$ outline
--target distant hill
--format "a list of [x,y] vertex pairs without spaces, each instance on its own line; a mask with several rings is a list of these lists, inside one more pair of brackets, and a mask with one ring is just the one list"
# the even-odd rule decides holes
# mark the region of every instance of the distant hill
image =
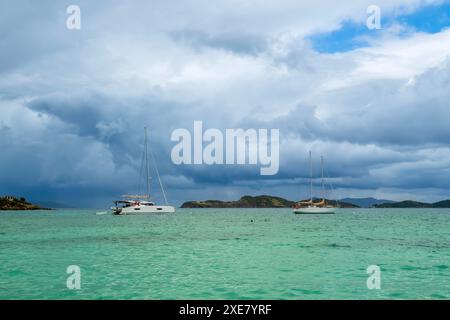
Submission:
[[0,210],[51,210],[47,208],[43,208],[37,205],[29,203],[24,197],[19,198],[12,196],[1,196],[0,199]]
[[397,202],[393,203],[387,203],[376,205],[374,206],[377,208],[450,208],[450,200],[445,200],[434,203],[427,203],[414,201],[410,200],[406,200],[406,201]]
[[379,208],[431,208],[432,204],[414,201],[410,200],[409,200],[404,201],[391,203],[384,203],[382,204],[374,205],[374,207]]
[[[181,208],[291,208],[295,202],[279,197],[265,195],[259,196],[242,196],[239,200],[235,201],[208,200],[202,201],[189,201],[182,204]],[[352,204],[344,202],[339,201],[339,205],[344,208],[354,208],[359,207]],[[327,204],[335,204],[335,201],[330,200],[326,200]]]
[[440,201],[432,204],[433,208],[450,208],[450,200],[442,200],[444,201]]
[[346,198],[339,200],[343,202],[350,203],[363,208],[367,208],[372,207],[376,205],[383,204],[394,203],[395,201],[381,199],[377,199],[372,197],[367,197],[369,198]]
[[295,202],[278,197],[271,196],[265,195],[260,196],[244,196],[239,199],[240,200],[234,201],[208,200],[204,201],[189,201],[182,204],[181,208],[280,208],[291,207]]

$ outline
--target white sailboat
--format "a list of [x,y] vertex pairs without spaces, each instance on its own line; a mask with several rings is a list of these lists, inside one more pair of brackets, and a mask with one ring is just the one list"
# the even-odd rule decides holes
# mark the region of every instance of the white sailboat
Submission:
[[143,214],[173,213],[175,212],[175,207],[168,205],[167,199],[153,155],[151,151],[152,161],[154,166],[166,205],[158,205],[151,201],[150,194],[150,178],[148,160],[148,151],[147,128],[144,128],[145,133],[144,154],[145,161],[146,195],[123,195],[123,200],[114,201],[115,206],[111,208],[113,214],[120,215]]
[[323,155],[321,158],[321,171],[322,175],[321,180],[323,195],[322,200],[318,202],[314,202],[313,197],[312,184],[313,186],[313,177],[312,166],[311,151],[309,152],[310,172],[310,200],[306,201],[300,201],[294,204],[293,208],[293,212],[297,214],[332,214],[336,212],[339,206],[334,206],[327,203],[325,199],[325,189],[324,172]]

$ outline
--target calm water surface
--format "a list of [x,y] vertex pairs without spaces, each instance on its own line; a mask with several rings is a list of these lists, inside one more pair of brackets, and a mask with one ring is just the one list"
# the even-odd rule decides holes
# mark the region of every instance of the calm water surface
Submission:
[[[0,299],[338,299],[450,299],[450,209],[343,209],[336,215],[294,215],[287,209],[179,209],[175,215],[127,216],[95,215],[96,210],[68,210],[29,212],[0,212]],[[382,271],[382,290],[368,290],[366,268],[370,265],[379,265]],[[66,267],[77,264],[81,269],[81,290],[68,290],[66,286]]]

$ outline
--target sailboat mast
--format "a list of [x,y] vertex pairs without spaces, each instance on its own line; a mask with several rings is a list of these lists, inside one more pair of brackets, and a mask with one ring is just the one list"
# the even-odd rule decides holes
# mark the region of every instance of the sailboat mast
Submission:
[[144,145],[145,151],[145,159],[146,177],[146,185],[147,197],[150,198],[150,188],[149,179],[150,179],[149,172],[148,155],[148,151],[147,132],[147,127],[144,127],[145,135],[145,147]]
[[311,203],[313,199],[312,190],[313,181],[312,164],[312,152],[310,149],[309,154],[310,171],[310,197]]
[[321,174],[322,178],[321,176],[322,190],[322,197],[324,201],[325,198],[325,193],[324,176],[324,165],[323,154],[321,157]]

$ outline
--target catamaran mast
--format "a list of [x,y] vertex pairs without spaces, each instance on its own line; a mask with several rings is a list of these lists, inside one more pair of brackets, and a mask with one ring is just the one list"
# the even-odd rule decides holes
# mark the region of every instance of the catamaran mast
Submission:
[[313,200],[312,191],[313,179],[312,160],[312,152],[310,149],[309,154],[310,170],[310,198],[311,204]]
[[146,185],[147,197],[150,198],[150,185],[149,181],[150,177],[149,173],[148,156],[148,151],[147,132],[147,127],[144,127],[145,135],[145,159],[146,177]]
[[322,190],[322,199],[325,200],[325,193],[324,176],[324,165],[323,154],[321,157],[321,174],[322,178],[321,176]]
[[145,156],[147,175],[147,191],[149,199],[150,197],[150,180],[151,178],[149,174],[148,153],[149,150],[150,152],[151,160],[152,160],[156,173],[162,193],[165,201],[166,205],[169,205],[168,202],[167,198],[161,179],[154,155],[152,151],[152,148],[148,148],[147,127],[145,127]]

